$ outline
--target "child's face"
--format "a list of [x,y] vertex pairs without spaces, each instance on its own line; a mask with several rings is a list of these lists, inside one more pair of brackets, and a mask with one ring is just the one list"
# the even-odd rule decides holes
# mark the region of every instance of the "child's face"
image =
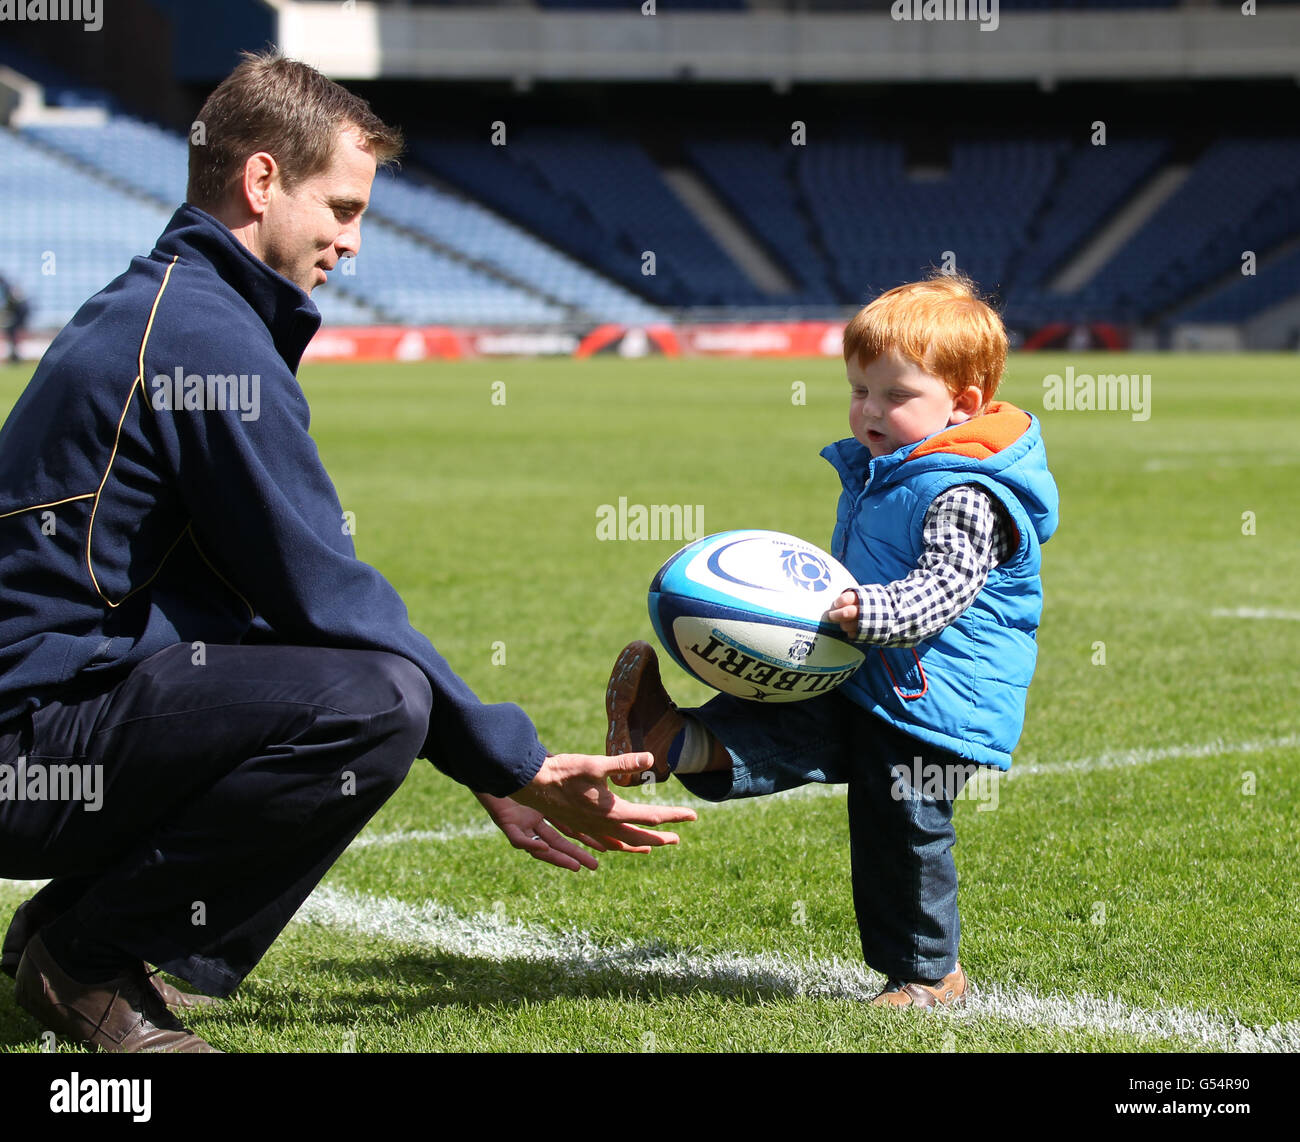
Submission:
[[855,358],[847,363],[847,375],[851,390],[849,419],[853,436],[869,450],[873,458],[888,454],[905,445],[916,443],[946,427],[963,422],[978,412],[983,401],[979,386],[972,386],[956,398],[943,380],[929,373],[893,350],[888,350],[863,367]]

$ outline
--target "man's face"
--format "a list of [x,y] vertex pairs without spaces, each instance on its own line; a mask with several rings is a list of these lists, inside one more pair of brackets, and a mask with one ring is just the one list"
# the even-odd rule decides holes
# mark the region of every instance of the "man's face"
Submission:
[[276,177],[266,209],[262,216],[261,257],[270,267],[309,293],[327,280],[326,270],[332,270],[342,256],[356,256],[360,248],[360,220],[368,204],[376,169],[375,155],[361,145],[361,136],[350,126],[340,131],[329,167],[299,183],[289,192]]
[[855,358],[847,363],[847,375],[851,390],[849,419],[853,436],[869,450],[873,458],[888,454],[905,445],[916,443],[928,436],[968,417],[955,410],[955,398],[943,381],[890,349],[863,367]]

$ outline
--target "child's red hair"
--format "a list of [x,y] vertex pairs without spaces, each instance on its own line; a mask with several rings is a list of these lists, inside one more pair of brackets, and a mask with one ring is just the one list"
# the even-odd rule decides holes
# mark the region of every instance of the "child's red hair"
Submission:
[[986,405],[997,391],[1005,366],[1008,349],[1007,333],[999,315],[978,295],[975,284],[962,274],[937,274],[928,279],[898,286],[882,294],[852,317],[843,334],[844,361],[855,359],[864,367],[890,348],[946,383],[955,397],[972,385],[980,387]]

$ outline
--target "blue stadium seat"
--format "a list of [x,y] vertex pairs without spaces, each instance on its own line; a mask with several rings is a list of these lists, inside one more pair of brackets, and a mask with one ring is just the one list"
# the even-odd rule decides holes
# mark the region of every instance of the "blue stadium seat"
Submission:
[[22,284],[33,305],[29,325],[36,329],[62,327],[84,301],[125,270],[133,256],[149,252],[172,212],[160,205],[143,201],[87,176],[71,162],[47,153],[20,135],[0,130],[0,273]]
[[766,244],[771,254],[800,286],[793,302],[813,306],[833,305],[838,301],[827,259],[817,247],[817,237],[789,173],[792,163],[792,148],[755,140],[716,137],[688,139],[685,143],[686,154],[726,205],[745,222],[751,234]]
[[[457,197],[384,172],[377,176],[369,224],[363,227],[362,253],[349,276],[336,269],[331,287],[314,294],[327,320],[348,323],[374,321],[373,307],[389,318],[411,322],[528,323],[565,320],[579,312],[601,321],[647,322],[661,318],[658,310],[523,232]],[[29,136],[172,208],[185,199],[189,145],[184,137],[127,116],[115,116],[103,127],[39,126],[25,129]],[[497,276],[400,238],[396,231],[383,229],[386,221],[409,228],[454,252],[502,272]],[[147,250],[160,226],[148,238]]]
[[[506,146],[494,146],[488,141],[417,141],[412,145],[417,158],[433,171],[636,292],[664,306],[763,306],[772,300],[756,288],[668,187],[655,163],[638,144],[586,128],[532,128],[510,135]],[[653,275],[642,271],[651,265],[645,254],[654,254]]]
[[1293,138],[1223,139],[1211,145],[1197,160],[1186,180],[1080,292],[1086,298],[1129,320],[1149,320],[1203,289],[1217,278],[1239,266],[1242,250],[1266,250],[1300,231],[1300,221],[1291,205],[1300,199],[1300,142]]
[[941,177],[909,178],[901,143],[841,136],[801,148],[795,163],[796,179],[818,229],[820,241],[833,263],[836,283],[843,300],[859,303],[885,289],[950,265],[970,276],[988,293],[1007,289],[1014,257],[1027,244],[1029,222],[1041,208],[1065,145],[1061,140],[967,139],[953,143],[950,169]]

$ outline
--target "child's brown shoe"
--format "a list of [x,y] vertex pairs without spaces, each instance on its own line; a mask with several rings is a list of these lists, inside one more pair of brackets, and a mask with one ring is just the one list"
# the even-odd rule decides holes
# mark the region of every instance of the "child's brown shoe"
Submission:
[[620,653],[612,670],[606,692],[606,708],[609,724],[606,745],[607,756],[616,756],[624,753],[648,751],[654,755],[655,763],[650,771],[610,778],[618,785],[635,786],[647,780],[648,772],[656,782],[664,781],[671,775],[666,756],[674,739],[687,725],[662,686],[655,650],[647,643],[639,640],[628,644]]
[[882,991],[871,1001],[873,1005],[882,1006],[931,1008],[937,1006],[961,1006],[964,1002],[969,982],[959,962],[952,973],[935,983],[925,983],[920,981],[906,982],[898,980],[890,980]]

